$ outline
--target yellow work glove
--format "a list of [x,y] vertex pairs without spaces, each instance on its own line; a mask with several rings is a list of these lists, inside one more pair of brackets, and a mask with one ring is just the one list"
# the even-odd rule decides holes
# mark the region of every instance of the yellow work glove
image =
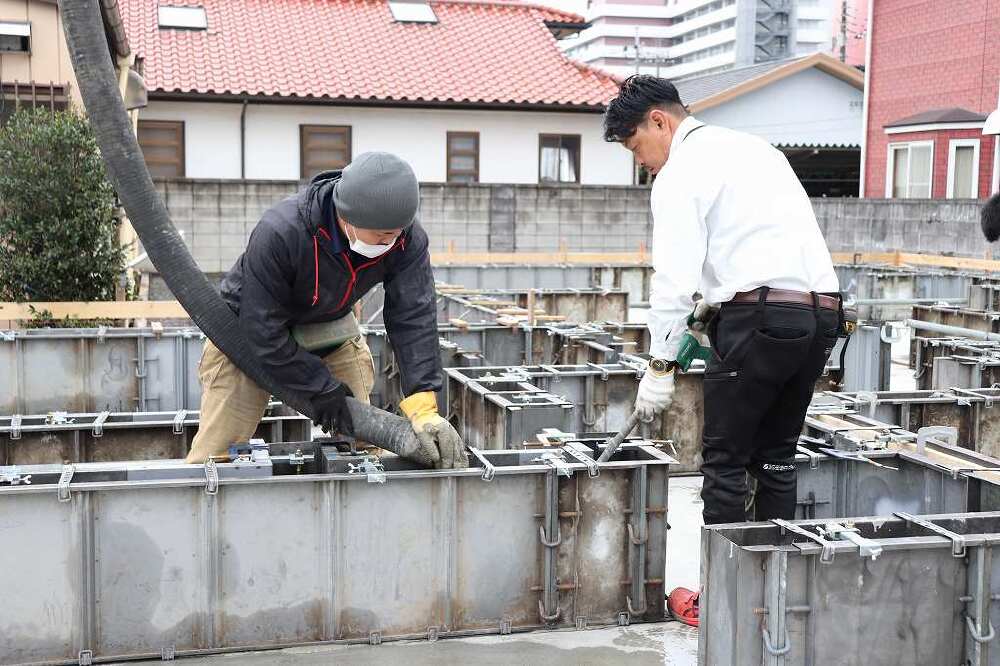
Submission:
[[416,458],[425,465],[440,469],[468,468],[468,460],[464,445],[460,436],[451,424],[438,414],[436,397],[433,392],[428,391],[414,394],[400,402],[400,409],[410,420],[420,445],[420,450]]

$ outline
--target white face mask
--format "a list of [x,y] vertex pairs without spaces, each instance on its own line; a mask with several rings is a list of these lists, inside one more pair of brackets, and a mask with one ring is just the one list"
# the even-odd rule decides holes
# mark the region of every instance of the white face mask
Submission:
[[[374,245],[366,243],[358,239],[355,231],[355,238],[353,239],[348,235],[351,250],[356,253],[368,258],[374,259],[388,252],[393,246],[398,238],[398,236],[392,240],[389,244],[383,245],[382,244]],[[346,224],[345,228],[353,226]]]

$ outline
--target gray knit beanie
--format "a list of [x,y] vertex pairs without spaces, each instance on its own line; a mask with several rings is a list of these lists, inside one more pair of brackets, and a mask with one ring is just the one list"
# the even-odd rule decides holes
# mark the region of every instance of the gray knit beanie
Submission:
[[373,230],[383,230],[407,228],[415,221],[419,203],[419,186],[413,171],[409,164],[397,156],[384,152],[367,152],[360,155],[344,168],[341,178],[334,186],[333,200],[338,214],[355,227]]

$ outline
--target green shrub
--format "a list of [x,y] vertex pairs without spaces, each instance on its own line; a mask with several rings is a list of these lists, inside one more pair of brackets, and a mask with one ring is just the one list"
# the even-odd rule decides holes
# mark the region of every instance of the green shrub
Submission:
[[14,113],[0,131],[0,301],[87,301],[114,300],[116,285],[124,268],[125,252],[119,244],[115,194],[109,181],[92,131],[85,118],[71,111],[50,112],[42,109],[26,109]]

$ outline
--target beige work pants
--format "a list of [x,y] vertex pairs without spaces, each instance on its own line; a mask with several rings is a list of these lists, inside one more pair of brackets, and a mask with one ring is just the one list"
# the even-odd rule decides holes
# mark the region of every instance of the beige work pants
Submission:
[[[186,463],[203,463],[211,456],[227,454],[230,444],[248,441],[254,433],[266,409],[270,395],[240,370],[210,341],[206,340],[202,356],[198,366],[202,391],[199,428],[186,459]],[[347,386],[358,400],[367,403],[374,384],[374,367],[372,355],[362,335],[341,345],[337,350],[322,358],[333,377]]]

